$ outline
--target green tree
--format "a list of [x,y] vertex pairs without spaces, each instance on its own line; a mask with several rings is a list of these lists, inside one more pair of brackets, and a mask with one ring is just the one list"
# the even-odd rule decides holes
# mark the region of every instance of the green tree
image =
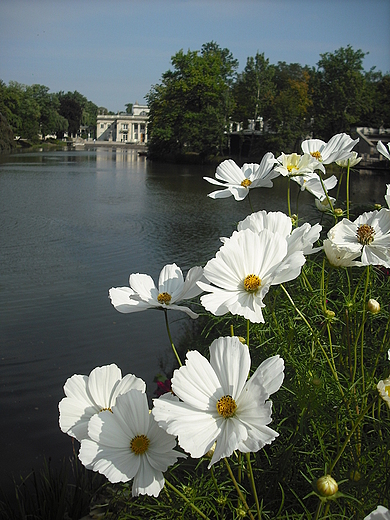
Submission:
[[125,104],[126,109],[126,113],[128,114],[132,114],[132,111],[133,103],[129,103]]
[[328,140],[332,135],[342,132],[350,132],[352,126],[359,124],[370,110],[372,99],[370,95],[362,63],[365,53],[360,49],[356,51],[349,45],[345,48],[341,48],[332,53],[322,53],[313,77],[312,88],[313,110],[313,129],[316,137]]
[[300,143],[307,135],[310,128],[310,124],[312,101],[310,94],[310,81],[312,74],[311,68],[296,63],[288,64],[284,62],[278,62],[278,64],[273,66],[274,72],[275,94],[269,115],[267,141],[272,149],[279,152],[288,150],[298,152]]
[[390,74],[383,75],[381,72],[376,72],[373,68],[367,73],[366,78],[368,83],[368,87],[372,101],[371,105],[371,109],[365,116],[361,122],[363,126],[370,126],[378,128],[381,127],[390,128],[390,105],[389,101],[390,97]]
[[39,121],[40,133],[43,139],[49,134],[53,134],[57,135],[66,131],[68,127],[68,123],[66,119],[59,114],[60,104],[57,94],[50,94],[48,87],[41,85],[35,84],[30,87],[27,87],[27,90],[36,102],[39,108]]
[[264,57],[264,53],[257,53],[255,57],[248,57],[244,71],[238,77],[233,88],[233,92],[235,103],[235,109],[232,117],[237,121],[243,123],[244,128],[250,127],[249,120],[256,122],[260,116],[265,122],[268,118],[270,113],[270,109],[275,92],[275,85],[273,80],[274,68],[269,64],[269,60]]
[[60,92],[58,96],[60,104],[60,108],[59,112],[68,122],[68,131],[70,135],[76,136],[79,132],[83,117],[83,110],[86,105],[88,100],[78,92],[74,91],[75,92],[66,92],[68,93]]
[[189,51],[185,54],[182,49],[171,58],[173,69],[163,73],[161,82],[153,86],[147,96],[149,108],[149,152],[152,157],[167,157],[188,153],[197,153],[203,158],[220,153],[224,145],[225,136],[233,106],[230,90],[238,63],[228,49],[221,49],[214,41],[203,45],[201,51]]

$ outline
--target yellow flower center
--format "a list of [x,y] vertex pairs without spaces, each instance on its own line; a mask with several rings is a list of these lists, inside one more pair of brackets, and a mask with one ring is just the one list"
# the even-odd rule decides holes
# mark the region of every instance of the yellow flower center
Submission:
[[261,280],[257,275],[251,274],[247,276],[246,277],[244,281],[244,287],[246,291],[250,292],[254,292],[259,288],[261,284]]
[[375,231],[372,226],[371,226],[367,224],[364,224],[360,226],[359,227],[356,234],[358,241],[363,245],[368,245],[372,243],[374,239]]
[[321,153],[318,151],[314,151],[316,152],[310,152],[310,155],[319,161],[322,159]]
[[138,435],[132,439],[130,443],[130,447],[132,451],[135,455],[141,455],[146,452],[149,446],[150,442],[150,441],[147,436],[142,434],[143,435]]
[[292,165],[287,165],[287,169],[290,174],[293,170],[298,170],[298,168],[296,166]]
[[390,385],[386,385],[384,389],[386,393],[390,398]]
[[248,179],[244,179],[241,183],[241,186],[245,187],[249,187],[252,183],[253,182]]
[[218,401],[216,405],[217,410],[219,414],[220,415],[225,418],[229,418],[233,416],[237,408],[237,406],[234,399],[229,395],[226,395],[221,398]]
[[111,408],[109,407],[107,408],[101,408],[99,411],[99,413],[105,411],[111,411],[109,412],[113,413]]
[[169,293],[165,292],[163,292],[158,295],[157,299],[160,304],[169,304],[169,301],[170,303],[172,297],[171,296]]

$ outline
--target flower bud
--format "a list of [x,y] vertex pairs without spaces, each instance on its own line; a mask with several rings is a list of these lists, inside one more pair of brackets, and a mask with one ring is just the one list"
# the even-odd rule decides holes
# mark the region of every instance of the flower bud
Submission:
[[322,496],[324,496],[329,497],[335,494],[338,490],[338,485],[336,481],[329,475],[324,475],[317,480],[317,489]]
[[350,475],[350,479],[355,482],[357,482],[361,479],[361,475],[359,471],[355,469],[356,470],[351,470]]
[[243,344],[246,344],[246,339],[244,337],[240,336],[238,336],[239,341]]
[[369,299],[368,303],[367,304],[367,308],[372,314],[376,314],[380,312],[380,305],[378,301],[374,299]]
[[328,309],[326,309],[324,315],[325,313],[325,318],[329,320],[332,320],[335,316],[335,312]]
[[338,217],[342,217],[343,215],[343,210],[340,208],[335,208],[334,211],[335,216]]
[[374,209],[379,211],[382,207],[382,205],[378,203],[377,202],[374,206]]

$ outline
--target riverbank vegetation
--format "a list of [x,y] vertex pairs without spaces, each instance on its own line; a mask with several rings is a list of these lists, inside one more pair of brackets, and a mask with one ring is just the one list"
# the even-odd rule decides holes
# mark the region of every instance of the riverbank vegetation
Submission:
[[348,47],[321,54],[316,67],[292,63],[281,62],[270,64],[264,53],[258,53],[253,57],[248,57],[244,69],[238,73],[238,63],[228,49],[221,48],[214,42],[203,45],[200,51],[177,52],[171,59],[172,68],[163,74],[160,82],[153,86],[146,97],[150,108],[148,132],[149,136],[149,157],[168,160],[180,159],[186,153],[198,154],[203,161],[215,156],[234,153],[249,157],[261,157],[268,149],[279,154],[284,148],[297,152],[301,141],[312,133],[325,141],[338,132],[350,133],[354,126],[390,127],[390,112],[388,100],[390,92],[390,75],[372,69],[366,73],[363,67],[364,52]]

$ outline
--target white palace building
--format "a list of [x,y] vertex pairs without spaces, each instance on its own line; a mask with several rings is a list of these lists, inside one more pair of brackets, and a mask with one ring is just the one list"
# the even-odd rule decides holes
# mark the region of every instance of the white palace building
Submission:
[[131,114],[125,113],[119,113],[115,115],[97,115],[97,129],[96,140],[110,142],[134,144],[147,144],[147,124],[149,109],[146,105],[139,105],[137,101],[133,106]]

